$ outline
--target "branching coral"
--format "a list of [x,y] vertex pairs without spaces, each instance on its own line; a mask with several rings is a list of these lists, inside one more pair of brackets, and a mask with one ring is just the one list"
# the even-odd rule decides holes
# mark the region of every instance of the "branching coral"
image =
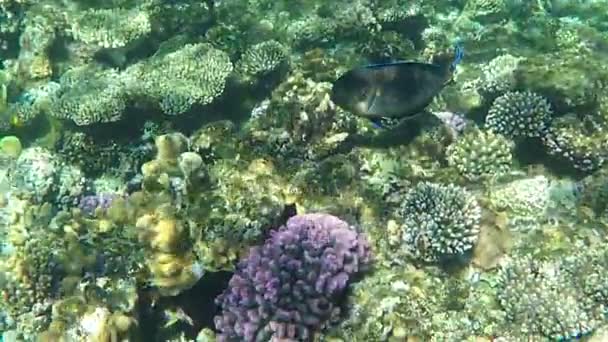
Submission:
[[515,77],[515,72],[520,62],[524,59],[521,57],[516,57],[509,54],[504,54],[494,58],[487,63],[481,66],[482,76],[476,81],[479,92],[483,95],[492,99],[497,96],[512,90],[516,82]]
[[466,133],[453,144],[448,147],[447,156],[449,163],[459,171],[459,173],[469,180],[476,180],[486,177],[503,174],[510,169],[512,162],[512,143],[501,135],[479,130],[474,130]]
[[562,340],[580,337],[592,331],[599,325],[602,318],[602,310],[572,284],[570,279],[558,265],[547,262],[543,262],[527,257],[522,257],[514,260],[500,271],[500,282],[498,296],[500,303],[506,311],[509,319],[517,328],[515,333],[521,337],[544,336],[553,340]]
[[531,92],[508,92],[503,95],[495,99],[486,117],[486,127],[493,132],[502,134],[510,138],[539,137],[545,134],[551,119],[552,111],[551,107],[547,100],[541,96]]
[[405,249],[415,257],[424,261],[431,262],[439,261],[444,258],[462,254],[472,249],[478,237],[481,210],[475,198],[465,189],[452,184],[446,185],[425,182],[421,182],[411,189],[403,199],[398,213],[403,221],[403,244]]
[[549,154],[557,158],[566,160],[574,169],[586,172],[591,172],[600,168],[608,158],[608,136],[605,130],[601,129],[587,129],[584,124],[576,117],[572,115],[557,118],[550,127],[547,135],[543,137],[543,142]]
[[244,81],[249,83],[254,81],[260,77],[266,76],[276,71],[280,71],[280,69],[288,63],[288,56],[286,47],[274,40],[263,42],[253,46],[244,53],[236,68],[236,69],[244,79]]
[[325,214],[309,214],[292,217],[284,226],[272,232],[271,236],[263,246],[252,248],[248,257],[240,263],[225,292],[216,301],[222,308],[222,314],[215,317],[215,325],[219,332],[218,341],[229,341],[294,340],[305,341],[312,340],[316,333],[338,317],[340,310],[337,302],[345,293],[353,278],[369,268],[371,261],[371,254],[364,236],[358,233],[345,222],[333,216]]

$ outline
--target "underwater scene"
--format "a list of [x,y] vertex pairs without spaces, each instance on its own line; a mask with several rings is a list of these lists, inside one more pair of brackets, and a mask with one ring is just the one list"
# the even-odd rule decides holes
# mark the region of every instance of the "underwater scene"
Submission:
[[237,342],[447,342],[608,341],[608,0],[0,0],[0,342],[154,342],[158,341]]

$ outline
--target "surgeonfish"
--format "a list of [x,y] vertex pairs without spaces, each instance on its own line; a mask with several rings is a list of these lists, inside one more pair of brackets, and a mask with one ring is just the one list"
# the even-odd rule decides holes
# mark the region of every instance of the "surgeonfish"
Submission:
[[368,65],[350,70],[335,81],[333,85],[331,100],[343,109],[360,116],[368,118],[375,122],[384,118],[390,118],[401,119],[413,116],[423,111],[450,80],[455,69],[464,56],[464,50],[460,44],[456,44],[455,48],[454,57],[451,61],[446,59],[432,63],[405,61]]

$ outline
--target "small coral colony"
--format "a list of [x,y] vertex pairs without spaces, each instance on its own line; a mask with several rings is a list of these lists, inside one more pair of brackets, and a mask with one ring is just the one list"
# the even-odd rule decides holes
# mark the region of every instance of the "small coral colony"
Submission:
[[175,1],[157,0],[0,0],[0,341],[215,341],[238,342],[291,341],[364,342],[395,341],[608,341],[608,63],[608,5],[607,1],[524,0],[339,0],[335,1],[239,0]]

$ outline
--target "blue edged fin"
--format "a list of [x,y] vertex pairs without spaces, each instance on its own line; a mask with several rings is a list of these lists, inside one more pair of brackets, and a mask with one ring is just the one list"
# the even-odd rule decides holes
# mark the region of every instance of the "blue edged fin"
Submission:
[[455,70],[456,66],[461,62],[464,57],[464,48],[461,41],[459,41],[455,43],[454,48],[454,59],[450,65],[450,68],[452,71]]
[[374,69],[375,68],[381,68],[391,66],[409,64],[418,64],[418,62],[410,61],[397,61],[393,62],[390,62],[373,64],[369,64],[364,66],[364,68]]
[[409,119],[410,118],[403,118],[383,117],[369,117],[368,119],[376,129],[390,129],[395,127],[401,123],[402,122]]

